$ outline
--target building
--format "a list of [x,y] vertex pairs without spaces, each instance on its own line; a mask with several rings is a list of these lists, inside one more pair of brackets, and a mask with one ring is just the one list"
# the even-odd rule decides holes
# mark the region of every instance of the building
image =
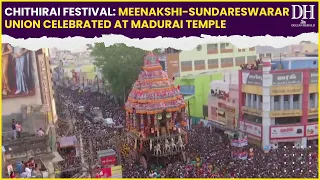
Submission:
[[226,72],[222,75],[224,76],[223,80],[216,80],[211,82],[211,91],[208,95],[208,124],[224,130],[233,130],[233,131],[237,130],[238,119],[239,99],[238,70],[234,70],[232,71]]
[[84,65],[80,65],[73,70],[72,74],[74,74],[69,78],[73,78],[75,83],[75,84],[79,85],[90,86],[96,84],[98,80],[100,84],[101,83],[102,77],[102,75],[98,68],[92,64],[82,64]]
[[180,76],[179,59],[179,55],[180,51],[172,48],[165,48],[167,49],[159,50],[159,60],[163,70],[167,72],[170,79],[174,77],[178,77]]
[[219,80],[223,79],[223,77],[222,73],[218,72],[215,73],[206,73],[184,77],[179,77],[175,78],[175,85],[179,85],[181,94],[183,95],[187,105],[188,105],[187,111],[189,116],[192,120],[188,123],[191,124],[196,124],[201,120],[199,119],[204,119],[208,116],[207,112],[208,98],[207,96],[210,91],[210,82],[214,80]]
[[211,44],[205,44],[199,45],[191,51],[181,51],[179,55],[180,76],[183,76],[199,74],[205,72],[221,70],[230,69],[235,68],[233,69],[238,69],[240,64],[253,63],[257,59],[257,55],[254,47],[250,48],[240,49],[236,47],[229,43],[215,43]]
[[[2,56],[2,62],[4,65],[4,79],[6,79],[3,84],[2,91],[3,94],[2,99],[2,130],[3,144],[8,148],[13,149],[13,146],[19,145],[14,152],[7,151],[7,153],[15,153],[10,155],[7,160],[12,162],[16,160],[25,159],[33,155],[36,159],[41,157],[43,162],[49,170],[49,176],[52,177],[54,172],[51,161],[55,156],[51,155],[56,149],[55,127],[54,125],[57,119],[51,79],[52,77],[49,61],[49,53],[48,49],[41,49],[37,51],[30,51],[24,48],[12,47],[8,44],[3,44],[4,51],[17,48],[23,54],[19,60],[20,62],[21,72],[23,76],[19,78],[19,76],[17,64],[18,60],[15,61],[16,63],[11,59],[13,54]],[[12,120],[13,119],[17,122],[21,123],[23,131],[20,139],[13,140],[13,132],[11,128]],[[41,139],[34,138],[36,131],[41,127],[47,135]],[[37,147],[32,148],[38,141],[47,148],[41,147],[39,152],[32,154],[29,150],[37,151]],[[24,144],[29,148],[23,148]],[[27,153],[23,152],[27,149]],[[46,153],[41,153],[43,150]],[[29,139],[31,135],[33,138]]]
[[[273,69],[274,64],[270,62],[270,58],[264,59],[262,64],[260,70],[239,70],[239,130],[247,134],[249,141],[262,146],[264,149],[280,147],[290,145],[298,147],[305,147],[313,140],[318,138],[318,69],[313,66],[314,61],[318,62],[317,58],[310,59],[310,57],[299,58],[295,57],[287,57],[289,66],[283,66],[282,70]],[[302,61],[307,63],[312,62],[310,67],[306,67],[299,69],[295,64]]]
[[296,56],[292,57],[276,57],[272,59],[272,68],[273,70],[278,69],[278,70],[285,69],[294,69],[313,68],[318,68],[318,57],[314,57],[310,56],[311,57],[301,56]]
[[257,53],[259,58],[263,58],[268,57],[270,58],[284,56],[288,56],[303,55],[307,53],[313,53],[318,51],[318,45],[307,41],[303,41],[298,44],[294,45],[290,45],[280,48],[276,48],[269,46],[256,46],[256,53]]

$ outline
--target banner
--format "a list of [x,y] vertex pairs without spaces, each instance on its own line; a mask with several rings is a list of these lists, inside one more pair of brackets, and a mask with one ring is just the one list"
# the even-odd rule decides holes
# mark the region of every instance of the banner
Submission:
[[244,132],[257,137],[262,137],[262,130],[261,126],[255,125],[247,122],[241,121],[240,121],[239,125],[240,125],[239,129]]
[[115,165],[117,160],[116,155],[109,155],[111,156],[107,156],[101,157],[101,165]]
[[270,127],[270,138],[273,139],[290,138],[294,138],[303,137],[304,135],[304,126],[286,126],[284,127]]
[[243,147],[248,145],[248,139],[246,138],[242,139],[235,139],[231,140],[231,146],[238,147]]
[[274,86],[270,87],[270,95],[274,96],[277,95],[287,95],[298,94],[302,94],[303,92],[303,86],[301,85],[290,85],[286,86]]
[[317,84],[318,82],[318,71],[312,71],[310,72],[310,76],[309,83],[312,84]]
[[[24,48],[14,47],[7,43],[2,43],[2,99],[20,97],[31,96],[35,95],[36,90],[35,89],[35,85],[39,83],[35,81],[34,68],[37,68],[36,60],[34,55],[35,53]],[[41,74],[43,69],[39,68],[39,70]]]
[[248,156],[248,153],[246,152],[239,152],[241,153],[233,151],[232,154],[232,158],[236,159],[247,160]]
[[261,73],[253,73],[243,72],[242,74],[243,84],[252,85],[262,85],[263,78]]
[[318,113],[318,108],[312,108],[308,109],[308,115],[317,115]]
[[191,86],[185,85],[180,85],[180,90],[181,94],[186,95],[193,95],[195,92],[195,87],[190,85]]
[[111,167],[111,177],[114,178],[122,178],[122,170],[123,172],[122,167],[120,164],[119,166],[115,166]]
[[302,116],[302,110],[280,110],[276,111],[270,111],[270,117],[291,117]]
[[293,73],[286,73],[272,74],[272,85],[276,86],[279,85],[289,85],[298,84],[302,84],[302,72],[297,72]]
[[317,136],[318,134],[318,124],[313,124],[311,125],[307,125],[306,128],[306,136]]
[[260,116],[261,118],[262,114],[262,110],[258,109],[251,108],[247,107],[243,107],[243,113],[245,113],[253,115]]

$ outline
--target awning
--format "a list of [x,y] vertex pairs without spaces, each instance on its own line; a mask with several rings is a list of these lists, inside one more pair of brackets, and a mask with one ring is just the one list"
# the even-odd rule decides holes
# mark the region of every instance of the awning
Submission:
[[64,160],[58,152],[53,152],[54,156],[56,156],[52,159],[52,163],[53,162],[56,163],[54,162],[59,162]]
[[76,145],[77,144],[77,140],[75,136],[70,136],[66,137],[62,137],[61,139],[59,139],[60,148],[72,147]]

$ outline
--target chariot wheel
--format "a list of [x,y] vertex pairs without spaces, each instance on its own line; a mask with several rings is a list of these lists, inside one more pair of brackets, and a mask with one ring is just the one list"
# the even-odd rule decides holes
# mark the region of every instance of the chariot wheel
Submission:
[[148,166],[147,162],[144,156],[141,156],[140,159],[140,163],[145,170],[146,168],[147,170]]

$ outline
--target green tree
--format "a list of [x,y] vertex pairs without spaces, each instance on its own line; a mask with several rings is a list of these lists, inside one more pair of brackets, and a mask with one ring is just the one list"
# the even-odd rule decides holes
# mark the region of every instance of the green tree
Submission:
[[103,75],[104,80],[107,80],[110,86],[112,94],[117,97],[121,99],[122,103],[124,100],[124,93],[127,97],[127,95],[130,91],[133,84],[137,79],[143,64],[143,57],[147,52],[143,50],[138,48],[133,47],[129,47],[124,44],[115,44],[111,46],[107,47],[102,43],[95,43],[95,45],[87,48],[91,50],[91,56],[93,56],[95,60],[94,64],[100,69]]

